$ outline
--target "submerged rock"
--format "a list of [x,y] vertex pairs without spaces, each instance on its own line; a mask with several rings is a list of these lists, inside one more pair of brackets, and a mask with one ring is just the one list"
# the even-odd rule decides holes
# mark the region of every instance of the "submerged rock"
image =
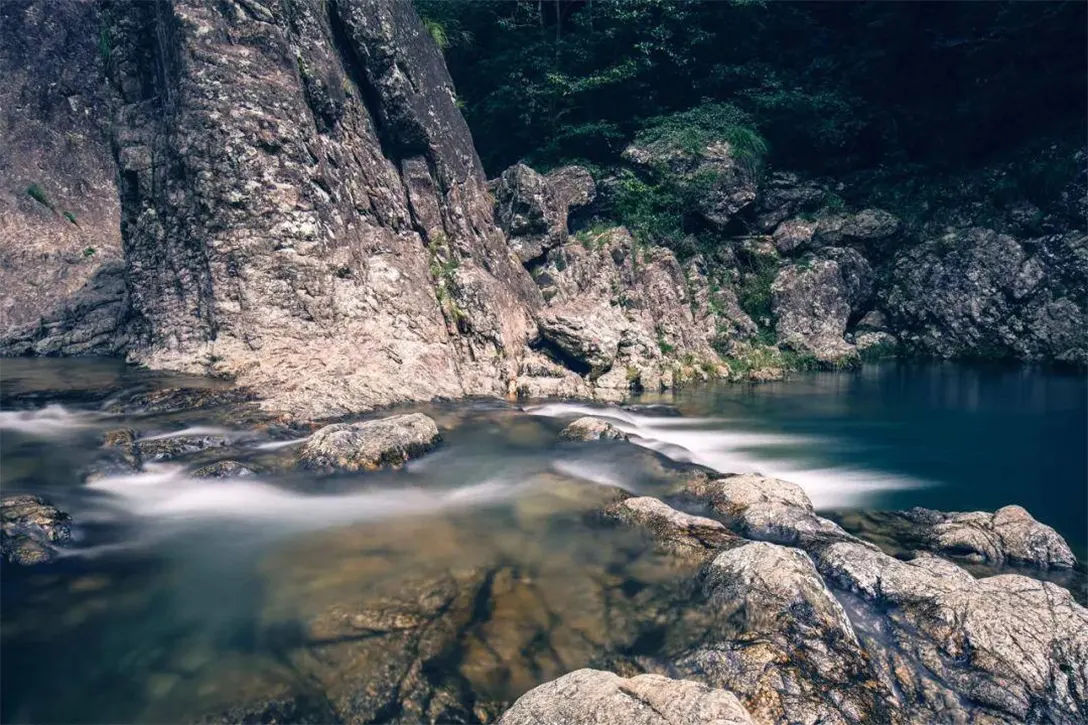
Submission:
[[575,441],[610,440],[629,440],[629,435],[606,421],[590,416],[584,416],[567,425],[560,433],[560,439]]
[[546,723],[577,725],[690,725],[694,723],[713,723],[717,725],[755,725],[755,721],[751,718],[732,693],[711,688],[697,682],[670,679],[659,675],[647,674],[625,679],[609,672],[589,669],[581,669],[535,688],[522,696],[498,721],[499,725],[542,725]]
[[162,437],[146,438],[140,439],[136,442],[143,462],[171,460],[208,449],[226,446],[230,442],[225,436],[216,434],[203,434],[201,435],[170,435]]
[[0,502],[0,551],[7,562],[23,565],[33,565],[51,561],[55,556],[55,545],[69,541],[71,518],[41,497],[33,495],[17,495],[3,498]]
[[194,471],[192,475],[197,478],[228,478],[247,477],[256,475],[256,472],[251,468],[236,461],[230,460],[223,460],[201,467]]
[[351,424],[333,424],[320,429],[307,440],[298,455],[298,462],[305,467],[328,470],[337,469],[352,471],[377,469],[389,466],[396,467],[435,448],[441,439],[435,421],[422,413],[413,413]]

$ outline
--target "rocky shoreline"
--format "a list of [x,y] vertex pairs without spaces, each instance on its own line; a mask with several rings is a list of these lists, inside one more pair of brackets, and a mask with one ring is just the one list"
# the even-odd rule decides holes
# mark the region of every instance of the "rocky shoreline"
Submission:
[[[804,492],[793,483],[752,474],[725,476],[690,466],[678,469],[673,487],[660,498],[636,497],[618,488],[589,513],[594,525],[638,531],[659,555],[675,560],[679,571],[691,571],[690,591],[657,606],[670,617],[696,616],[709,622],[700,639],[669,652],[598,651],[595,658],[613,672],[584,668],[531,690],[510,706],[467,699],[456,681],[435,681],[425,674],[428,658],[441,657],[469,620],[472,601],[495,596],[496,572],[464,572],[444,581],[420,581],[418,593],[405,590],[327,627],[372,632],[384,645],[374,667],[393,668],[386,676],[363,667],[367,698],[343,682],[316,700],[244,705],[212,721],[324,722],[374,719],[399,722],[610,723],[947,722],[1077,722],[1088,716],[1088,608],[1067,589],[1037,578],[1065,570],[1070,586],[1084,588],[1084,571],[1063,539],[1020,507],[1008,506],[994,513],[948,513],[925,510],[845,515],[856,535],[816,513]],[[435,421],[418,412],[355,424],[338,423],[318,429],[289,465],[345,470],[399,465],[441,443]],[[40,497],[15,496],[2,500],[4,566],[46,564],[79,525]],[[125,430],[108,433],[104,441],[115,469],[90,473],[92,477],[165,460],[194,461],[195,475],[247,476],[253,469],[227,459],[209,462],[205,455],[216,450],[207,437],[140,438]],[[583,416],[559,433],[571,445],[631,446],[606,420]],[[980,579],[969,571],[972,564],[989,567]]]

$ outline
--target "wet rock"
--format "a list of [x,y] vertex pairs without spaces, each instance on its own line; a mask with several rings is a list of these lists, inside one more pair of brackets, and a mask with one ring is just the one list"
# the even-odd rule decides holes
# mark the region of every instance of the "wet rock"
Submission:
[[1076,559],[1065,540],[1052,528],[1037,521],[1022,507],[1013,505],[1004,507],[995,512],[946,513],[924,509],[914,509],[896,514],[900,518],[899,535],[911,542],[915,548],[930,550],[937,553],[1000,566],[1005,563],[1045,568],[1069,569],[1075,566]]
[[323,470],[374,470],[389,466],[396,467],[435,448],[441,439],[437,426],[431,418],[419,412],[352,424],[334,424],[320,429],[307,440],[298,455],[298,462],[305,467]]
[[1088,236],[1075,232],[1022,241],[990,229],[972,228],[953,232],[901,251],[892,262],[889,284],[880,292],[880,307],[886,311],[893,331],[904,345],[916,352],[948,358],[965,356],[991,358],[1046,359],[1083,364],[1088,363],[1088,321],[1083,290],[1088,289]]
[[226,446],[229,442],[228,438],[222,435],[212,434],[201,434],[199,435],[177,435],[139,439],[137,443],[143,462],[163,461],[176,459],[205,450]]
[[197,478],[231,478],[248,477],[256,475],[256,472],[251,468],[236,461],[230,460],[223,460],[199,468],[194,471],[192,475]]
[[688,725],[692,723],[714,723],[718,725],[754,725],[754,721],[732,693],[713,689],[697,682],[670,679],[659,675],[640,675],[627,679],[599,670],[581,669],[535,688],[524,695],[498,720],[499,725],[540,725],[544,723],[568,723],[572,725]]
[[901,692],[902,709],[915,722],[1081,722],[1088,718],[1088,670],[1088,611],[1076,603],[1067,589],[1010,573],[977,580],[955,564],[929,555],[905,562],[858,544],[840,541],[814,553],[820,571],[828,581],[856,594],[858,631],[884,681]]
[[840,265],[832,260],[821,259],[804,266],[786,266],[776,277],[771,288],[773,309],[777,319],[777,336],[780,344],[809,355],[821,364],[830,367],[851,367],[859,362],[857,350],[843,340],[851,310],[851,290],[844,279]]
[[567,425],[560,433],[560,438],[567,440],[578,441],[605,440],[629,440],[629,435],[606,421],[590,416],[584,416]]
[[103,456],[89,465],[85,473],[85,480],[90,481],[107,476],[129,474],[140,470],[142,466],[142,457],[137,441],[137,432],[132,429],[114,429],[106,432],[103,437],[102,448],[104,452]]
[[221,713],[201,718],[198,722],[205,725],[337,725],[342,721],[328,702],[319,697],[308,695],[302,695],[297,697],[280,699],[233,707]]
[[645,530],[655,542],[668,550],[684,555],[704,556],[716,550],[739,543],[741,539],[732,533],[719,521],[678,511],[656,498],[644,497],[628,497],[607,506],[603,513],[604,519]]
[[162,388],[128,395],[115,400],[104,407],[105,412],[128,414],[154,414],[198,410],[249,402],[257,398],[255,391],[243,388],[213,387],[183,387],[179,388]]
[[790,546],[809,548],[837,541],[860,542],[835,523],[816,514],[808,497],[799,487],[792,483],[755,474],[745,474],[721,478],[703,475],[690,476],[684,485],[682,493],[710,506],[727,524],[747,538]]
[[707,567],[704,583],[709,605],[718,609],[722,625],[708,637],[709,642],[676,662],[681,674],[736,693],[756,722],[886,723],[903,722],[893,710],[893,694],[877,681],[844,609],[827,588],[808,555],[800,550],[764,543],[751,543],[720,553]]
[[6,496],[0,502],[0,551],[7,562],[23,565],[34,565],[51,561],[55,556],[56,545],[69,541],[71,534],[70,528],[71,520],[69,515],[59,510],[42,497],[31,495]]

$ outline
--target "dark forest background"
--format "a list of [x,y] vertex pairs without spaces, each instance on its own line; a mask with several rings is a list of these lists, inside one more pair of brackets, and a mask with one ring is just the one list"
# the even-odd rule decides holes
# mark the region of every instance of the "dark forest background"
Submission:
[[570,160],[602,166],[614,162],[627,143],[646,130],[702,130],[734,138],[774,166],[830,175],[888,165],[922,165],[931,170],[968,167],[1042,139],[1065,139],[1083,145],[1088,96],[1088,2],[787,2],[651,0],[416,0],[421,14],[444,53],[484,164],[491,177],[520,159],[544,169]]

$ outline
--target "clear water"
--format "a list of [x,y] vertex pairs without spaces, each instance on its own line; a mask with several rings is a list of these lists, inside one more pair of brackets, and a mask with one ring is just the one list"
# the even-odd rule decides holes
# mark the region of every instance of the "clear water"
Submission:
[[[657,554],[635,533],[600,528],[588,516],[616,487],[661,496],[680,475],[670,461],[694,461],[726,472],[756,471],[796,481],[821,509],[930,507],[948,510],[989,509],[1016,502],[1059,530],[1083,554],[1088,506],[1088,387],[1083,376],[1026,370],[894,365],[867,368],[861,375],[825,373],[759,386],[719,386],[641,402],[673,404],[684,417],[664,416],[663,411],[555,403],[519,406],[489,400],[420,408],[435,417],[445,438],[442,448],[399,471],[324,477],[291,469],[290,462],[305,431],[283,430],[240,406],[182,413],[105,414],[103,405],[123,392],[206,382],[140,372],[107,361],[3,361],[0,370],[0,485],[5,493],[44,492],[75,518],[77,542],[57,564],[27,569],[3,566],[0,619],[0,718],[5,722],[188,722],[245,703],[317,691],[341,707],[372,685],[383,660],[399,657],[396,641],[361,635],[343,622],[436,577],[487,584],[487,599],[460,622],[454,650],[428,662],[429,677],[455,679],[474,702],[506,703],[536,684],[614,654],[658,656],[699,637],[707,625],[691,595],[692,567]],[[103,431],[134,426],[146,438],[198,431],[227,433],[230,445],[181,462],[153,464],[144,472],[84,482],[83,473],[100,456]],[[636,435],[638,445],[561,443],[556,435],[566,421],[591,409]],[[235,481],[193,479],[192,468],[220,457],[260,467],[259,476]]]

